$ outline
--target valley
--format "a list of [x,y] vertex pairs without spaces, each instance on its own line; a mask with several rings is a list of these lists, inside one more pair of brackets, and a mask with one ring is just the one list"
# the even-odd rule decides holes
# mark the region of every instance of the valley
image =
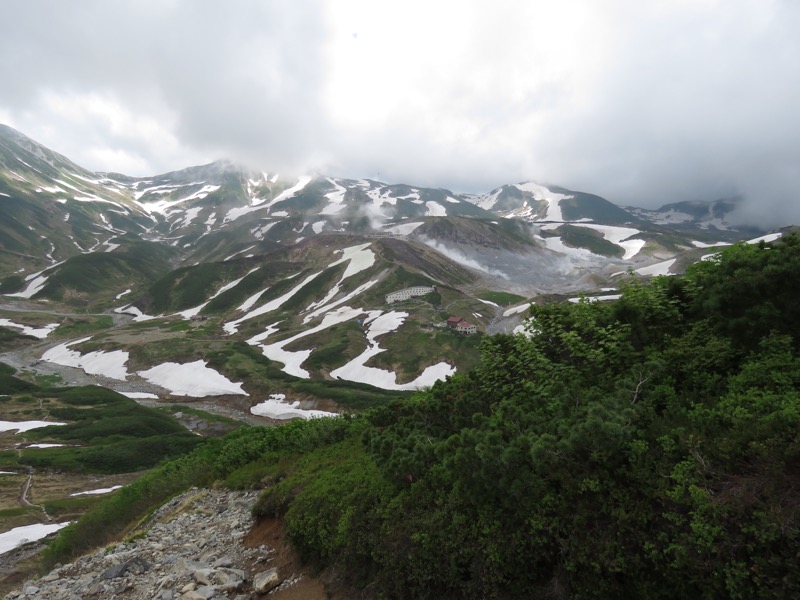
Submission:
[[[3,421],[53,420],[60,414],[67,425],[17,433],[10,429],[0,433],[0,537],[18,527],[64,523],[82,514],[102,497],[73,494],[128,484],[160,461],[189,450],[200,437],[218,437],[243,425],[267,425],[383,407],[480,365],[480,348],[495,334],[522,333],[532,305],[617,299],[624,282],[680,273],[733,243],[775,241],[787,230],[770,232],[732,225],[736,199],[647,211],[620,207],[599,196],[531,182],[504,185],[484,195],[319,175],[286,178],[223,161],[147,178],[88,171],[10,128],[0,126],[0,401]],[[71,427],[79,427],[74,444],[61,438]],[[425,293],[402,294],[413,287]]]

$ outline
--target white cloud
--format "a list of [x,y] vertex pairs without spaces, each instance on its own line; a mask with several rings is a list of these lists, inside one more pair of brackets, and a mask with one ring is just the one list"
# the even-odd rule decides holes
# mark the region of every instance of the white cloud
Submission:
[[365,177],[483,193],[503,183],[533,179],[598,193],[616,202],[651,206],[670,201],[740,194],[756,202],[760,209],[742,214],[800,218],[800,208],[791,201],[800,179],[798,172],[800,124],[794,115],[800,94],[799,4],[788,0],[613,0],[601,3],[591,0],[506,0],[469,2],[410,0],[270,3],[240,0],[235,11],[226,5],[185,0],[106,3],[102,0],[38,1],[9,0],[4,6],[12,24],[0,39],[0,76],[6,84],[0,103],[1,120],[93,170],[130,170],[132,175],[150,175],[225,156],[284,174],[318,171],[346,177]]

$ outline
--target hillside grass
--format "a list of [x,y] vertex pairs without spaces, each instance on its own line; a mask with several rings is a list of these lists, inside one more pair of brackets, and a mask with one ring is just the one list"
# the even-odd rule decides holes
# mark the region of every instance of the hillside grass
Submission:
[[61,323],[54,331],[52,336],[62,338],[77,338],[92,334],[109,329],[113,326],[113,318],[109,315],[93,315],[84,317],[67,317],[62,319]]
[[65,444],[62,448],[21,448],[18,452],[3,456],[2,462],[7,466],[26,466],[78,473],[126,473],[150,468],[163,460],[184,454],[198,443],[198,439],[163,411],[145,407],[122,395],[105,388],[93,386],[53,389],[27,384],[24,390],[30,393],[4,398],[4,414],[27,420],[47,419],[68,423],[60,426],[47,426],[28,431],[25,435],[26,441]]
[[458,371],[468,371],[478,364],[480,356],[478,349],[483,335],[462,335],[448,328],[443,328],[426,326],[415,320],[409,320],[397,332],[377,338],[379,345],[387,351],[372,357],[365,365],[397,372],[397,383],[405,383],[413,380],[422,373],[427,366],[440,362],[446,362],[457,367]]
[[408,393],[388,391],[368,385],[354,382],[307,379],[298,378],[283,372],[278,364],[267,359],[258,349],[240,341],[231,343],[220,349],[208,354],[209,365],[234,377],[250,382],[251,395],[255,397],[283,391],[305,396],[331,400],[344,410],[362,410],[382,405],[409,395]]
[[124,247],[114,252],[95,252],[73,256],[55,269],[40,292],[35,297],[63,301],[68,304],[80,307],[87,307],[111,300],[118,291],[134,284],[149,282],[159,278],[170,269],[169,261],[175,254],[175,250],[156,243],[143,242]]
[[515,305],[527,300],[527,298],[519,295],[508,292],[489,290],[480,290],[475,294],[478,298],[492,302],[501,306],[510,306]]

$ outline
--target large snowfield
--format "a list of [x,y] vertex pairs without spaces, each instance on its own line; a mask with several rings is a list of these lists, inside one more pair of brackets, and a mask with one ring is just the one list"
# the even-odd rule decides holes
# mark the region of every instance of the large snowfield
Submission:
[[142,377],[152,383],[168,389],[172,395],[181,396],[201,397],[230,394],[249,395],[241,388],[242,384],[233,382],[214,370],[207,367],[206,361],[199,360],[183,364],[168,362],[138,373]]
[[13,528],[9,531],[0,534],[0,555],[12,550],[22,543],[37,541],[67,526],[70,522],[62,523],[36,524]]

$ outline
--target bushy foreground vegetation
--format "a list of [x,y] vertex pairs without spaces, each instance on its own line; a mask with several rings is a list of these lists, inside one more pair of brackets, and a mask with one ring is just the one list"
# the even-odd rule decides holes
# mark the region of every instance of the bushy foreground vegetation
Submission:
[[184,486],[221,480],[234,487],[266,487],[254,511],[261,516],[282,515],[290,536],[306,559],[334,566],[354,584],[381,598],[788,598],[800,596],[800,493],[796,484],[800,468],[800,360],[797,356],[800,326],[800,239],[791,235],[771,245],[730,247],[717,259],[698,263],[683,277],[628,282],[619,302],[535,305],[528,336],[495,336],[484,341],[480,366],[412,397],[358,416],[298,422],[272,429],[244,428],[144,477],[63,534],[52,551],[57,556],[92,532],[109,531],[107,523],[129,521]]

